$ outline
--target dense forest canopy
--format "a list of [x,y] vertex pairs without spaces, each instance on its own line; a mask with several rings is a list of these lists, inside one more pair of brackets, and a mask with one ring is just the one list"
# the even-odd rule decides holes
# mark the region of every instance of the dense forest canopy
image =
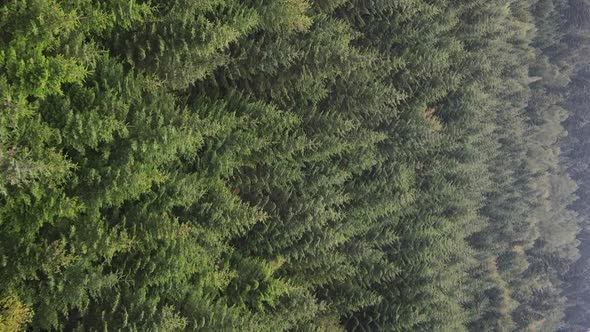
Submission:
[[0,2],[0,331],[587,331],[590,327],[590,140],[590,0],[315,0],[13,0]]

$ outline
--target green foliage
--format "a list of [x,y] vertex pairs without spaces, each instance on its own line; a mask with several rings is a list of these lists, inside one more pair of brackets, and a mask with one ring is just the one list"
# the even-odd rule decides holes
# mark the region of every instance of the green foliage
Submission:
[[588,87],[589,3],[585,0],[470,1],[252,0],[3,1],[0,13],[0,330],[259,331],[438,331],[579,330],[590,325],[586,317],[590,291],[585,285],[589,251],[587,246],[588,184],[587,123]]
[[18,298],[13,295],[9,295],[1,300],[0,301],[0,330],[5,331],[18,331],[24,329],[29,322],[30,322],[33,315],[32,311],[23,304]]

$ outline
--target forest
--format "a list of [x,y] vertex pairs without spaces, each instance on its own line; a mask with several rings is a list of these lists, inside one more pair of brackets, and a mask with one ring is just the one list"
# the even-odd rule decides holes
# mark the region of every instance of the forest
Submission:
[[310,331],[536,331],[587,332],[590,328],[590,169],[590,0],[0,0],[0,331]]

